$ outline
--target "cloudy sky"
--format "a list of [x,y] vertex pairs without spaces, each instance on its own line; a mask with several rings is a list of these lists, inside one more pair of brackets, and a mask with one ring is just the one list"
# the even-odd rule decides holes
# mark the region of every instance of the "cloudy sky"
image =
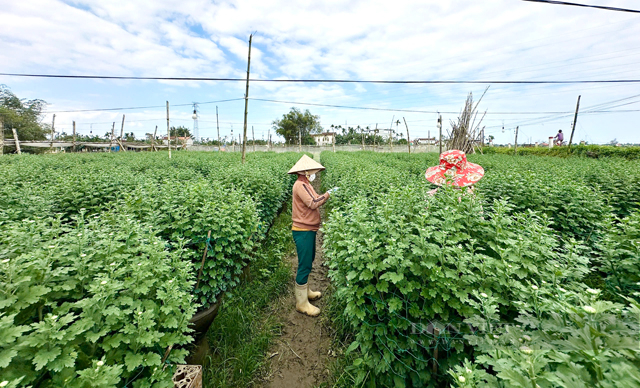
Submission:
[[[510,0],[296,1],[273,0],[207,1],[132,0],[125,1],[0,0],[0,73],[174,77],[245,78],[249,35],[254,32],[250,78],[264,79],[435,80],[595,80],[640,79],[640,14]],[[200,136],[216,138],[216,107],[218,105],[221,137],[238,134],[243,126],[244,82],[126,81],[28,78],[0,76],[0,81],[21,98],[41,98],[48,102],[46,122],[56,112],[56,127],[69,133],[74,119],[80,133],[105,133],[126,114],[125,130],[142,137],[159,125],[159,132],[166,131],[165,100],[171,103],[171,125],[193,126],[191,102],[200,102]],[[435,134],[437,113],[441,111],[446,128],[457,117],[469,91],[479,98],[487,84],[400,85],[318,83],[314,84],[252,82],[249,97],[283,102],[249,100],[249,123],[258,139],[267,136],[271,122],[295,106],[321,116],[322,126],[341,125],[388,128],[393,119],[406,119],[413,138]],[[578,95],[582,96],[574,141],[606,143],[612,140],[640,143],[640,83],[611,84],[491,85],[478,109],[488,111],[483,123],[499,144],[513,142],[514,128],[519,125],[519,143],[546,139],[561,129],[569,133]],[[640,9],[638,0],[575,0],[581,3]],[[374,110],[325,107],[303,103],[384,109]],[[87,111],[105,108],[137,108],[115,111]]]

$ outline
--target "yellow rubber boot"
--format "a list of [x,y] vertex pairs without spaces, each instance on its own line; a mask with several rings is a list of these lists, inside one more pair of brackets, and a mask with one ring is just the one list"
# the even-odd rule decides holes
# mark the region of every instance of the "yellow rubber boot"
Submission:
[[310,304],[308,298],[308,284],[300,285],[296,283],[295,287],[296,305],[296,310],[301,313],[311,317],[317,317],[320,313],[320,309]]
[[310,287],[308,287],[308,293],[307,293],[309,302],[310,301],[314,301],[320,299],[322,295],[322,293],[318,291],[312,291]]

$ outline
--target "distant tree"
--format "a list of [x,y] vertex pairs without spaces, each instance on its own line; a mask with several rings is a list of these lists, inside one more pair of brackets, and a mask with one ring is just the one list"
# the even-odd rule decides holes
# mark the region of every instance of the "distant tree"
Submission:
[[617,138],[613,138],[615,139],[611,140],[608,144],[612,145],[616,145],[618,143]]
[[173,137],[177,136],[180,137],[190,137],[191,135],[190,130],[187,128],[183,126],[180,126],[176,127],[171,127],[170,130],[170,135]]
[[16,129],[20,140],[46,140],[46,132],[50,131],[50,127],[41,123],[43,114],[42,111],[47,102],[39,99],[29,100],[19,98],[5,85],[0,85],[0,117],[4,123],[5,138],[13,138],[12,128]]
[[308,109],[304,113],[296,108],[291,108],[291,111],[283,115],[282,119],[273,121],[272,126],[276,133],[284,137],[287,143],[292,144],[298,144],[300,135],[302,138],[302,144],[309,145],[316,144],[311,134],[320,133],[324,130],[320,124],[320,117],[316,115],[312,115]]

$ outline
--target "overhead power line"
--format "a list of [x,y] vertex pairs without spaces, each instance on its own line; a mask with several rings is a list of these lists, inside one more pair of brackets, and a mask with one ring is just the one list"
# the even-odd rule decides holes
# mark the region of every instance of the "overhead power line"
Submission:
[[[167,105],[162,105],[158,106],[131,107],[109,108],[84,109],[80,110],[53,111],[47,113],[65,113],[86,112],[109,111],[134,110],[144,109],[165,108]],[[227,102],[231,101],[244,100],[244,98],[237,98],[233,99],[230,99],[214,101],[202,102],[197,102],[197,104],[202,105],[207,104]],[[192,106],[194,103],[185,103],[183,104],[176,104],[172,105],[173,107],[184,106]]]
[[[328,107],[347,109],[370,110],[399,112],[420,113],[430,113],[453,114],[459,114],[459,111],[433,111],[417,110],[399,109],[385,108],[363,107],[339,105],[324,104],[303,102],[274,100],[255,98],[248,98],[251,100],[280,103],[315,106]],[[573,113],[570,111],[562,111],[560,112],[557,111],[553,112],[487,112],[487,114],[562,114]]]
[[627,12],[634,13],[640,13],[640,10],[627,9],[623,8],[594,5],[591,5],[575,3],[561,1],[549,0],[522,0],[525,1],[530,2],[545,3],[559,5],[563,5],[583,7],[601,9],[615,11]]
[[[381,84],[578,84],[601,83],[640,83],[640,79],[589,80],[543,80],[537,81],[511,80],[357,80],[335,79],[249,79],[250,82],[298,83],[358,83]],[[217,81],[246,82],[246,78],[222,78],[200,77],[153,77],[119,76],[79,75],[26,74],[18,73],[0,73],[0,76],[31,77],[38,78],[93,79],[132,80],[187,81]]]

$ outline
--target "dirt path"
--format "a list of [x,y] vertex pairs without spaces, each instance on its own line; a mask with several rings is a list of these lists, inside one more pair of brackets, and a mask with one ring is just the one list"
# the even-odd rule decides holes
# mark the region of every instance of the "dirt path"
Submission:
[[[291,286],[290,294],[284,302],[284,307],[280,312],[284,325],[281,335],[276,341],[276,346],[270,351],[270,371],[263,386],[271,388],[304,388],[317,386],[329,376],[329,371],[326,366],[330,350],[331,340],[327,332],[322,330],[321,317],[312,318],[299,313],[295,310],[295,297]],[[316,256],[309,279],[309,284],[313,289],[324,293],[330,284],[327,276],[327,268],[322,264],[324,260],[322,249],[322,233],[319,231],[316,242]],[[295,272],[297,268],[297,256],[293,255],[287,259],[291,261],[292,274],[291,278],[292,286],[295,279]],[[324,295],[321,299],[312,303],[322,310],[325,304]],[[324,210],[320,211],[324,220]],[[313,186],[319,186],[316,181]]]

